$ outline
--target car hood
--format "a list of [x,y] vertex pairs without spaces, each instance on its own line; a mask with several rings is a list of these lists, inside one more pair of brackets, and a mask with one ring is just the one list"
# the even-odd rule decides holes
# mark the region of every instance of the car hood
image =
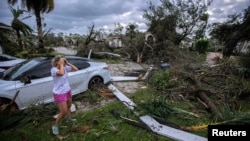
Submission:
[[0,72],[4,72],[5,70],[6,69],[1,69],[0,67]]
[[3,89],[14,84],[14,81],[12,81],[0,80],[0,89]]
[[14,65],[22,62],[26,60],[24,59],[18,59],[18,60],[4,61],[0,63],[0,66],[13,66]]

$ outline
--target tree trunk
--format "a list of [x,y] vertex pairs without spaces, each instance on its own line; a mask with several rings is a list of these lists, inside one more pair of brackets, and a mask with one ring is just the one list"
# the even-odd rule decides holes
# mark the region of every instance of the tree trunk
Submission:
[[16,30],[17,37],[18,43],[19,46],[22,51],[24,50],[23,44],[22,41],[21,35],[19,31],[20,30]]
[[142,60],[142,53],[137,53],[137,63],[140,64],[141,64]]
[[43,33],[42,24],[41,20],[40,11],[39,12],[35,12],[37,25],[38,36],[38,40],[39,52],[44,53],[45,51],[45,49],[43,39]]
[[198,94],[201,100],[205,102],[212,112],[212,113],[216,115],[216,118],[217,116],[220,120],[224,118],[223,117],[220,111],[216,106],[206,94],[202,89],[201,91],[202,85],[202,84],[200,80],[198,79],[196,79],[195,82],[198,90],[200,90]]
[[223,51],[223,56],[228,57],[230,57],[232,55],[235,48],[238,42],[246,40],[249,40],[250,37],[249,36],[250,28],[249,23],[250,25],[250,20],[249,15],[248,17],[240,26],[238,30],[233,33],[235,34],[232,34],[227,42],[224,50]]

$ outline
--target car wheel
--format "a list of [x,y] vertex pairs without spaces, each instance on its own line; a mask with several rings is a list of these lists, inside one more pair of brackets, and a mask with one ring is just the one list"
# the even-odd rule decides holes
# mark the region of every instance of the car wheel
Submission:
[[4,98],[0,98],[0,112],[9,111],[7,112],[16,111],[18,109],[15,103],[12,103],[11,105],[11,100],[6,99]]
[[95,76],[97,77],[93,77],[89,82],[89,86],[88,84],[89,89],[93,90],[96,89],[97,89],[102,86],[103,82],[103,79],[101,77]]

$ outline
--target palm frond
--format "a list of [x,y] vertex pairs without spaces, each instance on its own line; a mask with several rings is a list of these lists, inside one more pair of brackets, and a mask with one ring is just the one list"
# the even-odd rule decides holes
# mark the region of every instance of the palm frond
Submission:
[[188,131],[197,131],[207,129],[208,125],[250,125],[250,112],[246,112],[248,113],[239,114],[231,119],[229,120],[224,121],[220,122],[211,123],[207,124],[196,125],[188,127],[181,127],[181,129]]

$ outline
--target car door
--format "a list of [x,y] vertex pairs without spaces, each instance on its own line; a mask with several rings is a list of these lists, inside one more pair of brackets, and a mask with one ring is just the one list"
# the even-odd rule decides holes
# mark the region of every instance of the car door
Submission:
[[80,59],[68,59],[69,62],[76,66],[79,70],[75,72],[70,72],[68,73],[69,77],[69,82],[71,87],[72,93],[73,95],[78,94],[87,90],[88,88],[88,84],[89,72],[87,68],[91,65],[89,63]]
[[53,82],[50,71],[51,69],[51,65],[49,61],[48,61],[34,68],[28,72],[24,76],[28,77],[31,79],[31,83],[23,85],[22,87],[19,87],[20,93],[19,91],[19,95],[22,95],[19,98],[23,105],[26,107],[31,104],[45,103],[52,102],[53,100],[52,90],[53,86]]

